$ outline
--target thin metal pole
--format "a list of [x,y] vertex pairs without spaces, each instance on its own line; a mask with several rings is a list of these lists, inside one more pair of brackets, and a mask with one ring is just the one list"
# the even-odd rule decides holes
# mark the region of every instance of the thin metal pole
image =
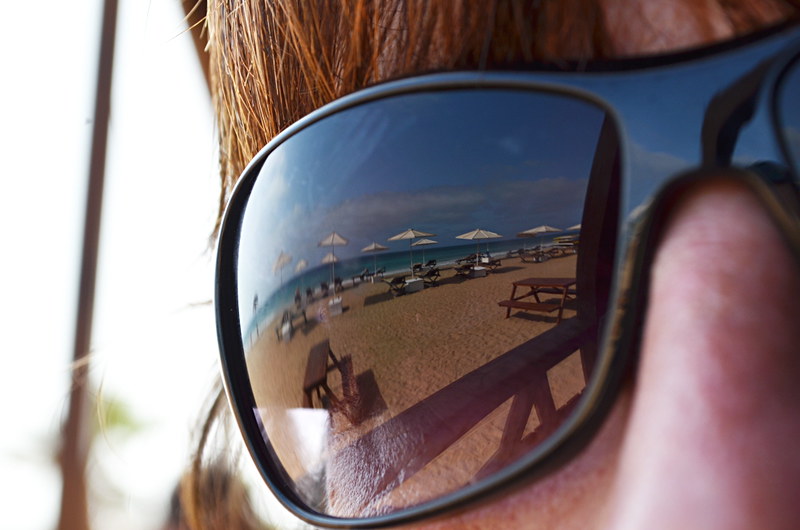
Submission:
[[91,439],[90,424],[87,420],[87,388],[90,344],[91,340],[97,263],[106,157],[118,0],[104,0],[104,6],[98,64],[94,118],[84,226],[80,279],[74,341],[72,380],[67,418],[62,428],[62,444],[60,454],[62,477],[61,507],[58,525],[58,530],[86,530],[90,528],[88,513],[87,482],[85,474]]

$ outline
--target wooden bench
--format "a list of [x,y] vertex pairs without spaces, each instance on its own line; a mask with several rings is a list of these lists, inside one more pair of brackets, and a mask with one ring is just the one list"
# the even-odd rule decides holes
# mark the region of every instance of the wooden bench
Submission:
[[[327,339],[313,346],[309,353],[305,374],[303,386],[304,395],[303,406],[307,408],[313,408],[313,393],[316,391],[318,398],[322,401],[322,396],[321,392],[323,389],[332,401],[338,401],[327,383],[327,373],[331,370],[339,367],[339,360],[334,356]],[[332,364],[328,365],[328,358],[332,359]]]
[[[559,289],[555,288],[539,288],[536,293],[540,293],[553,294],[562,295],[563,291]],[[578,295],[576,289],[567,289],[567,297],[574,297]]]
[[555,303],[547,303],[527,302],[519,300],[505,300],[498,302],[499,306],[508,308],[506,318],[509,316],[512,308],[520,309],[530,311],[552,312],[560,309],[560,305]]

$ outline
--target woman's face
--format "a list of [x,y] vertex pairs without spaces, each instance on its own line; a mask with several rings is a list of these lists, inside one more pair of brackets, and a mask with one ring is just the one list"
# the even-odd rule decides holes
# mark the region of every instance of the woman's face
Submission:
[[[688,190],[670,212],[652,267],[649,303],[635,382],[623,391],[606,423],[591,445],[567,466],[543,480],[495,500],[418,525],[427,528],[799,528],[800,459],[796,449],[800,434],[800,325],[800,269],[756,198],[742,187],[725,179],[724,171],[717,178]],[[620,0],[605,0],[604,6],[615,49],[621,55],[665,51],[694,46],[732,36],[727,17],[710,7],[702,23],[691,23],[698,4],[692,0],[655,2]],[[765,7],[763,24],[777,21]]]

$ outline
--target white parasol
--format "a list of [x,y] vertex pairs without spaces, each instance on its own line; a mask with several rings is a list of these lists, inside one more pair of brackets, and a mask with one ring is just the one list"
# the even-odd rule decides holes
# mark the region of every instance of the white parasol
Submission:
[[373,273],[376,274],[377,272],[377,256],[374,254],[381,251],[389,250],[387,249],[390,248],[373,241],[373,242],[360,250],[363,252],[369,252],[373,253],[373,257],[374,265]]
[[563,230],[547,225],[542,225],[523,231],[517,234],[517,237],[528,238],[535,238],[544,234],[549,233],[555,233],[560,232]]
[[[412,243],[412,246],[425,246],[434,244],[438,244],[438,241],[426,238],[424,238],[419,240]],[[425,259],[424,248],[423,249],[422,261],[423,265],[425,263]]]
[[541,225],[534,228],[526,230],[517,234],[517,237],[535,237],[542,234],[549,233],[555,233],[560,232],[563,230],[547,225]]
[[477,229],[470,232],[456,236],[457,239],[473,240],[477,241],[476,254],[476,266],[479,261],[480,249],[479,245],[481,240],[499,238],[503,236],[491,231],[481,229]]
[[334,231],[320,241],[317,246],[321,247],[326,246],[331,247],[331,252],[329,253],[323,258],[322,263],[331,263],[331,285],[334,285],[335,279],[335,262],[339,260],[335,257],[335,246],[343,246],[348,244],[348,240],[336,232]]
[[280,272],[280,282],[282,286],[282,270],[293,260],[292,256],[281,251],[276,261],[273,266],[273,273],[277,273]]
[[410,228],[388,239],[388,241],[409,240],[410,242],[409,246],[410,256],[410,270],[413,276],[413,250],[411,241],[417,238],[432,237],[436,235],[436,234],[424,232]]

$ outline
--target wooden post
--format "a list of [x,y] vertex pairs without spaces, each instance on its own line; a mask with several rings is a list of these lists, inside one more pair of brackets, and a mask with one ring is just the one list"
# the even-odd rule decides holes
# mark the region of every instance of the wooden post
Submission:
[[85,216],[81,268],[73,356],[72,384],[70,389],[68,414],[62,429],[62,444],[59,455],[62,478],[61,506],[58,525],[58,530],[86,530],[90,528],[88,515],[87,486],[85,473],[91,439],[90,423],[86,420],[88,405],[86,388],[88,377],[89,356],[92,326],[98,247],[106,156],[117,11],[117,0],[105,0],[104,6],[98,64],[94,119]]

